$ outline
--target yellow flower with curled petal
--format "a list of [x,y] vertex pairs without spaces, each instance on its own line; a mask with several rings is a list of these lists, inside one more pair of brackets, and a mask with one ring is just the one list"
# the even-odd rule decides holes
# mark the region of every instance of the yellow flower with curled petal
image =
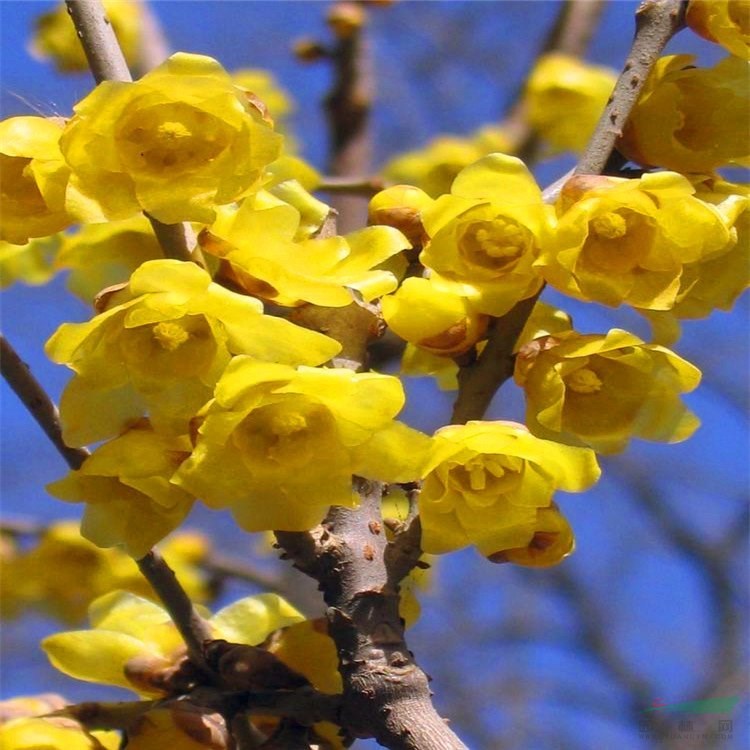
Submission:
[[0,220],[0,239],[16,244],[24,244],[32,237],[45,237],[61,230],[71,224],[72,220],[65,208],[65,198],[70,172],[62,157],[59,142],[63,130],[61,122],[56,119],[32,116],[19,116],[0,121],[0,170],[2,174],[2,216]]
[[580,335],[573,331],[535,340],[521,349],[516,361],[515,380],[525,390],[527,424],[533,433],[545,438],[590,446],[599,453],[609,454],[623,451],[632,437],[671,443],[687,439],[699,425],[697,417],[685,407],[678,396],[696,388],[702,375],[698,369],[669,350],[657,345],[645,344],[637,337],[625,331],[613,329],[605,335],[596,334]]
[[725,247],[730,239],[730,232],[717,209],[694,196],[695,189],[684,177],[669,172],[642,175],[640,179],[582,176],[571,179],[563,189],[557,206],[560,216],[554,237],[535,264],[547,281],[561,291],[576,298],[616,307],[623,303],[649,310],[666,310],[672,308],[677,298],[683,266],[708,257]]
[[421,212],[435,201],[421,189],[408,185],[396,185],[380,191],[370,199],[368,210],[368,223],[391,226],[401,230],[413,246],[420,248],[428,240],[421,218]]
[[190,443],[187,437],[175,438],[157,434],[146,424],[135,426],[116,438],[98,447],[84,462],[80,469],[71,471],[66,477],[48,485],[47,490],[55,497],[70,502],[85,502],[86,507],[81,524],[81,534],[100,547],[122,546],[133,558],[140,559],[158,542],[182,522],[192,507],[194,498],[186,491],[171,484],[170,479],[179,465],[190,453]]
[[[30,44],[30,50],[33,56],[39,59],[51,59],[62,73],[88,71],[89,67],[79,38],[72,23],[65,4],[61,2],[52,10],[39,16],[35,23],[35,35]],[[129,65],[137,65],[139,52],[140,36],[143,21],[140,2],[129,0],[101,0],[106,14]]]
[[690,0],[686,14],[686,23],[691,29],[704,38],[720,44],[731,53],[741,58],[750,59],[750,0]]
[[559,53],[550,53],[539,57],[526,84],[524,99],[530,124],[552,148],[554,152],[569,150],[579,153],[584,149],[606,105],[617,79],[615,70],[586,63],[575,57]]
[[68,289],[90,304],[100,292],[107,287],[127,282],[131,274],[146,261],[161,259],[164,254],[147,219],[141,215],[122,221],[83,225],[74,234],[67,234],[62,237],[62,246],[56,258],[56,268],[70,270],[67,281]]
[[82,198],[68,194],[69,209],[84,221],[125,219],[143,210],[166,224],[189,220],[209,224],[215,219],[215,206],[233,202],[259,186],[265,167],[278,157],[282,139],[243,90],[233,84],[228,73],[213,58],[179,52],[136,82],[104,82],[74,107],[75,116],[67,123],[59,144],[72,173],[70,185],[80,190]]
[[47,355],[55,362],[66,364],[77,373],[61,395],[61,415],[64,439],[68,445],[82,445],[114,435],[142,416],[146,408],[155,428],[179,434],[187,433],[189,420],[211,398],[215,384],[233,354],[250,354],[264,360],[319,365],[339,352],[340,344],[325,336],[299,327],[285,320],[264,315],[259,300],[233,293],[213,282],[206,271],[192,263],[164,259],[146,262],[134,272],[127,286],[99,300],[106,309],[87,323],[63,324],[46,344]]
[[431,279],[435,286],[468,298],[472,307],[479,312],[500,317],[521,300],[532,296],[541,288],[542,280],[533,265],[540,252],[548,244],[553,220],[550,208],[543,203],[541,192],[525,165],[519,159],[501,154],[491,154],[465,168],[454,180],[450,195],[443,196],[422,212],[422,220],[430,240],[420,255],[420,260],[431,272]]
[[404,392],[398,378],[374,373],[357,373],[342,369],[319,369],[263,363],[246,356],[234,357],[215,389],[215,399],[202,411],[204,418],[193,454],[182,466],[173,480],[214,508],[230,507],[240,526],[249,531],[279,530],[292,531],[307,530],[320,521],[329,505],[355,506],[358,499],[351,485],[352,474],[383,481],[402,482],[418,479],[430,442],[427,437],[393,420],[404,404]]
[[252,200],[246,200],[236,209],[222,209],[216,223],[200,235],[199,240],[205,252],[219,256],[229,262],[236,282],[249,293],[283,306],[296,306],[305,302],[328,307],[348,306],[353,301],[352,290],[356,290],[367,301],[395,289],[397,282],[392,272],[375,268],[411,245],[396,228],[382,226],[368,227],[348,235],[323,238],[300,238],[302,215],[298,208],[264,192]]
[[96,731],[90,732],[75,720],[64,717],[15,718],[0,726],[0,746],[5,750],[118,750],[122,741],[119,733],[112,731]]
[[572,527],[553,501],[550,506],[538,509],[533,536],[528,544],[524,547],[508,549],[493,555],[488,558],[491,562],[500,563],[509,562],[528,567],[548,567],[558,564],[575,550],[575,540]]
[[732,163],[746,164],[750,154],[746,125],[750,120],[750,98],[748,94],[748,62],[732,56],[721,61],[712,69],[695,68],[692,55],[674,55],[659,59],[647,80],[644,88],[623,129],[618,148],[625,156],[645,166],[657,166],[683,173],[704,173]]
[[[123,687],[148,697],[161,697],[169,690],[163,678],[176,668],[185,655],[184,643],[168,613],[157,604],[127,592],[115,591],[96,599],[89,608],[89,618],[92,629],[59,633],[42,640],[42,647],[53,666],[60,671],[79,680]],[[240,644],[259,645],[275,630],[303,621],[304,617],[282,598],[274,594],[261,594],[236,601],[207,619],[214,638]]]
[[464,425],[453,425],[442,428],[435,433],[435,443],[419,499],[419,510],[422,527],[422,547],[425,552],[440,554],[472,545],[488,557],[507,550],[526,547],[531,541],[537,528],[539,510],[549,507],[556,489],[572,492],[583,491],[595,483],[600,473],[594,453],[588,449],[563,445],[535,437],[522,425],[511,422],[472,421]]
[[51,279],[55,272],[54,261],[60,247],[61,241],[60,235],[54,235],[50,237],[33,239],[27,243],[21,245],[0,241],[0,288],[5,288],[16,282],[20,282],[30,285],[42,285]]
[[436,288],[428,279],[413,277],[406,279],[396,293],[382,297],[381,304],[383,315],[390,329],[400,337],[435,355],[450,357],[457,356],[471,348],[486,332],[488,317],[472,310],[466,299],[458,295]]

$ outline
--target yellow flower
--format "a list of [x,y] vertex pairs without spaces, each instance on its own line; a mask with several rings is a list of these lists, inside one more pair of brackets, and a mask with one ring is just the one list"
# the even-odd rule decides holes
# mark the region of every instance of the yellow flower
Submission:
[[[35,545],[29,549],[20,551],[3,562],[2,612],[4,617],[18,616],[31,607],[71,625],[83,619],[92,600],[114,589],[124,589],[151,598],[157,598],[131,558],[118,548],[102,549],[80,535],[78,521],[59,521],[48,526]],[[207,576],[197,567],[207,554],[209,546],[206,538],[194,532],[178,532],[165,541],[159,548],[177,575],[183,587],[194,601],[203,602],[210,598]]]
[[5,288],[16,282],[22,282],[29,285],[41,285],[46,283],[55,273],[53,262],[58,252],[61,238],[58,234],[50,237],[34,239],[23,245],[12,244],[4,241],[0,241],[0,288]]
[[128,220],[81,226],[76,233],[62,236],[62,246],[56,258],[56,268],[71,270],[66,285],[72,292],[87,302],[92,303],[97,295],[106,287],[127,282],[131,274],[146,261],[163,258],[163,252],[147,219],[142,216],[135,216]]
[[[343,687],[341,677],[338,667],[338,657],[335,643],[329,635],[326,619],[320,618],[290,625],[277,632],[270,640],[268,650],[293,670],[305,676],[317,691],[329,694],[341,694]],[[344,746],[340,736],[338,727],[328,722],[319,722],[312,726],[318,736],[325,739],[332,750],[343,750]]]
[[687,10],[686,19],[687,24],[691,29],[704,38],[720,44],[731,53],[741,58],[750,59],[750,2],[746,0],[690,0]]
[[227,728],[225,719],[217,710],[191,702],[189,699],[178,698],[162,702],[142,715],[127,727],[127,747],[131,750],[163,750],[168,747],[174,750],[228,750],[235,747]]
[[579,153],[584,149],[606,105],[618,76],[612,69],[586,63],[577,58],[559,53],[550,53],[539,58],[527,82],[524,97],[530,124],[552,148],[554,152],[569,150]]
[[2,219],[0,223],[0,239],[16,244],[25,244],[30,237],[46,237],[63,229],[71,223],[71,219],[65,209],[65,197],[70,171],[63,160],[59,145],[62,128],[61,123],[53,119],[33,116],[19,116],[0,121],[0,164],[2,175]]
[[[88,64],[80,40],[77,35],[65,4],[61,2],[53,10],[39,16],[35,23],[35,35],[30,44],[30,50],[33,56],[39,59],[51,59],[62,73],[88,71]],[[132,0],[102,0],[108,18],[129,65],[136,65],[138,61],[140,40],[140,30],[143,22],[140,2]]]
[[384,177],[393,182],[415,186],[434,198],[449,192],[453,181],[460,171],[483,155],[474,143],[464,138],[449,136],[441,136],[433,141],[424,148],[405,153],[386,164],[383,170]]
[[183,464],[174,481],[215,508],[230,507],[240,526],[249,531],[280,530],[294,531],[308,529],[320,522],[329,505],[355,506],[358,501],[350,483],[353,474],[384,481],[401,482],[417,479],[430,443],[428,437],[392,420],[404,404],[404,393],[398,378],[374,373],[357,374],[345,369],[319,369],[262,363],[242,355],[233,359],[215,389],[215,399],[203,410],[204,419],[193,455]]
[[449,357],[457,356],[471,348],[485,334],[488,318],[473,311],[465,298],[435,287],[428,279],[412,277],[406,279],[396,293],[383,297],[381,303],[383,315],[388,325],[398,336],[433,354]]
[[433,198],[449,193],[454,179],[461,170],[487,154],[495,152],[510,153],[513,149],[513,139],[499,126],[484,126],[468,137],[450,136],[440,136],[429,143],[426,147],[405,153],[390,161],[383,169],[383,174],[389,181],[411,185],[422,190]]
[[64,478],[48,485],[47,490],[55,497],[70,502],[86,502],[86,508],[81,524],[81,534],[100,547],[122,546],[132,557],[139,559],[185,519],[192,506],[194,498],[184,490],[173,485],[169,480],[179,465],[190,453],[188,437],[174,438],[157,434],[146,424],[133,427],[118,437],[100,446],[84,462],[80,469],[72,471]]
[[552,218],[542,200],[541,192],[526,167],[519,159],[501,154],[492,154],[463,169],[452,184],[451,195],[443,196],[422,212],[422,221],[431,240],[419,256],[422,263],[432,271],[431,278],[435,286],[468,298],[473,309],[489,315],[501,316],[519,301],[535,294],[543,283],[532,264],[548,241]]
[[711,69],[693,68],[693,55],[676,55],[660,58],[649,77],[643,91],[626,124],[618,144],[619,150],[629,158],[646,166],[657,166],[683,173],[708,172],[731,163],[745,163],[749,155],[747,124],[750,120],[750,100],[748,96],[748,63],[731,55]]
[[680,286],[680,279],[684,264],[697,262],[726,247],[730,233],[718,210],[695,197],[692,185],[683,177],[674,173],[664,172],[644,175],[636,180],[602,177],[578,177],[568,181],[558,202],[559,223],[553,240],[535,264],[547,281],[561,291],[576,298],[616,307],[623,303],[650,310],[667,310],[674,305]]
[[[42,647],[53,666],[61,672],[80,680],[123,687],[148,697],[162,697],[169,689],[164,680],[185,656],[185,648],[181,637],[166,611],[155,603],[124,591],[115,591],[100,597],[88,609],[92,629],[59,633],[42,640]],[[259,645],[275,630],[304,620],[303,616],[282,598],[274,594],[261,594],[242,599],[227,606],[208,619],[214,638],[240,644]]]
[[0,725],[0,746],[5,750],[119,750],[121,739],[119,733],[110,731],[99,731],[89,732],[79,723],[72,719],[61,717],[51,717],[47,718],[17,718]]
[[206,56],[178,53],[134,83],[104,82],[74,107],[75,115],[67,124],[59,145],[72,172],[71,182],[86,198],[75,200],[69,195],[70,210],[85,221],[125,219],[143,210],[166,224],[189,220],[210,224],[215,218],[215,206],[230,203],[258,187],[264,168],[279,155],[281,139],[243,90],[233,85],[230,77],[216,61]]
[[287,321],[262,314],[262,302],[229,291],[212,282],[209,275],[195,264],[169,260],[148,261],[134,272],[127,287],[100,300],[107,309],[86,323],[62,325],[47,343],[46,352],[53,361],[66,364],[77,373],[62,395],[61,406],[64,439],[68,445],[81,445],[115,435],[148,411],[155,428],[181,434],[187,433],[189,420],[211,397],[215,383],[233,354],[248,353],[261,359],[286,363],[319,365],[339,352],[340,344],[325,336],[299,327]]
[[697,185],[696,197],[716,207],[730,231],[730,240],[720,250],[694,263],[685,264],[676,303],[671,312],[679,318],[704,318],[716,309],[730,310],[737,298],[748,286],[750,267],[750,191],[746,185],[735,185],[716,178]]
[[421,212],[433,204],[434,200],[421,189],[407,185],[396,185],[380,191],[370,200],[368,208],[368,223],[375,225],[385,225],[395,227],[405,235],[412,245],[421,248],[428,238],[421,220]]
[[279,123],[287,119],[294,110],[294,104],[289,93],[281,87],[273,74],[269,70],[244,68],[231,73],[232,79],[235,84],[251,92],[263,102],[277,127],[281,130]]
[[488,558],[491,562],[498,563],[509,562],[529,567],[549,567],[559,563],[575,550],[575,540],[572,528],[567,520],[559,510],[556,503],[552,502],[549,507],[542,508],[538,510],[533,537],[525,547],[504,550]]
[[545,438],[587,445],[600,453],[609,454],[623,451],[632,437],[672,443],[687,439],[699,425],[699,420],[681,402],[679,395],[693,390],[699,383],[701,375],[697,368],[661,346],[645,344],[637,337],[625,331],[613,328],[607,335],[581,335],[571,331],[531,342],[521,349],[516,361],[515,380],[525,390],[527,424],[533,433]]
[[427,351],[407,342],[401,361],[401,374],[408,376],[419,377],[429,376],[435,378],[438,386],[441,390],[456,390],[458,386],[457,376],[458,366],[452,358],[434,355]]
[[303,216],[297,208],[268,194],[259,194],[255,200],[246,200],[236,209],[221,210],[218,221],[199,237],[203,250],[225,259],[230,263],[235,282],[247,292],[283,306],[296,306],[305,302],[328,307],[341,307],[353,302],[352,288],[368,301],[394,289],[398,283],[392,273],[375,267],[409,247],[409,243],[399,231],[390,227],[368,227],[343,237],[311,238],[300,237]]
[[531,542],[537,527],[539,510],[549,506],[556,488],[571,492],[581,492],[596,482],[600,473],[594,453],[587,449],[563,445],[535,437],[522,425],[510,422],[475,422],[441,428],[435,435],[435,445],[419,499],[419,509],[423,532],[422,547],[428,553],[440,554],[474,544],[485,557],[507,550],[525,547]]

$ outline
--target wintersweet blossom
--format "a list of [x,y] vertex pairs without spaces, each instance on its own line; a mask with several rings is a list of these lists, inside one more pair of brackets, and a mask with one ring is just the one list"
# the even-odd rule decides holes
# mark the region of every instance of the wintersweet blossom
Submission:
[[93,303],[97,295],[107,287],[127,282],[132,273],[146,261],[162,259],[164,254],[147,219],[140,215],[127,220],[83,225],[75,233],[62,235],[60,249],[55,259],[55,268],[68,270],[67,288],[88,303]]
[[473,311],[465,298],[434,286],[429,279],[413,277],[406,279],[395,293],[382,298],[381,305],[384,318],[390,329],[400,337],[435,355],[450,357],[459,355],[473,346],[484,334],[487,327],[488,317]]
[[326,336],[302,328],[280,318],[264,315],[261,301],[234,293],[213,282],[206,271],[194,264],[164,259],[146,262],[133,273],[127,286],[99,298],[102,312],[87,323],[63,324],[47,343],[46,352],[53,361],[66,364],[77,373],[65,389],[60,403],[64,437],[68,445],[81,445],[115,435],[148,411],[152,423],[159,429],[181,434],[187,432],[189,420],[212,397],[214,385],[233,354],[250,354],[264,360],[296,364],[319,365],[339,352],[341,345]]
[[581,492],[596,482],[600,473],[593,451],[540,439],[531,434],[523,425],[511,422],[492,422],[474,421],[463,425],[451,425],[438,430],[419,499],[419,507],[423,533],[421,546],[425,552],[439,554],[474,544],[484,556],[525,547],[531,542],[537,528],[539,511],[549,506],[556,489],[572,492]]
[[145,423],[131,428],[116,438],[98,447],[84,462],[80,469],[72,471],[65,477],[48,485],[47,490],[55,497],[70,502],[85,502],[86,506],[81,524],[81,534],[100,547],[122,546],[133,558],[140,559],[158,542],[180,525],[192,507],[194,498],[187,492],[169,482],[179,464],[191,453],[188,437],[177,438],[158,435]]
[[2,216],[0,220],[0,240],[22,245],[28,242],[29,238],[52,235],[70,225],[72,221],[65,208],[65,198],[70,172],[62,157],[59,142],[62,131],[62,123],[56,119],[33,116],[19,116],[0,121],[0,162],[2,174]]
[[[113,591],[95,600],[88,609],[91,629],[58,633],[43,639],[42,646],[53,667],[76,679],[126,688],[148,697],[161,697],[168,691],[162,677],[176,669],[185,655],[184,642],[168,613],[156,603],[124,591]],[[240,644],[257,645],[262,643],[271,632],[304,620],[303,616],[282,598],[274,594],[260,594],[235,601],[206,620],[214,638]]]
[[541,288],[542,280],[533,265],[540,252],[548,244],[553,220],[549,207],[544,205],[540,190],[527,168],[519,159],[501,154],[490,154],[462,170],[453,183],[450,195],[442,196],[422,212],[422,221],[430,240],[420,255],[420,260],[431,272],[431,279],[435,286],[465,297],[476,311],[500,317],[519,301],[535,294]]
[[165,223],[188,221],[212,223],[216,206],[234,201],[259,186],[265,167],[278,157],[282,140],[249,93],[233,84],[230,76],[213,58],[179,52],[136,82],[104,82],[74,107],[75,116],[68,122],[60,141],[60,148],[72,171],[71,184],[83,194],[83,200],[69,194],[68,207],[84,221],[126,219],[143,210]]
[[341,307],[351,304],[353,289],[367,301],[396,289],[397,281],[393,273],[378,267],[393,256],[410,247],[408,240],[395,228],[383,226],[368,227],[345,236],[311,237],[302,231],[304,215],[299,208],[264,192],[252,200],[246,200],[236,209],[229,208],[220,211],[217,221],[199,236],[204,251],[222,258],[230,264],[233,281],[246,292],[284,306],[297,306],[306,302],[327,307]]
[[706,39],[720,44],[732,54],[745,59],[750,58],[750,2],[746,0],[690,0],[686,14],[686,23],[694,31]]
[[701,374],[698,369],[669,350],[657,345],[648,344],[626,331],[613,329],[605,335],[594,334],[582,335],[571,331],[537,339],[522,348],[516,360],[515,380],[524,388],[527,408],[526,416],[529,429],[541,437],[590,446],[598,452],[608,454],[623,451],[632,437],[671,443],[687,439],[701,423],[680,400],[680,394],[691,391],[699,385]]
[[572,150],[579,153],[586,145],[606,105],[617,78],[616,72],[612,69],[583,62],[579,58],[559,53],[548,53],[538,59],[527,82],[524,97],[529,122],[554,151]]
[[500,126],[487,126],[466,137],[442,135],[436,138],[423,148],[401,154],[384,166],[383,174],[389,181],[415,186],[434,198],[450,192],[453,181],[460,171],[478,159],[492,152],[510,153],[513,148],[513,139]]
[[579,299],[615,306],[625,303],[648,310],[667,310],[674,306],[680,287],[680,279],[685,264],[698,262],[725,248],[731,239],[729,228],[717,209],[694,196],[695,189],[686,178],[674,173],[645,174],[639,179],[582,176],[574,178],[565,185],[557,204],[559,219],[554,238],[544,250],[535,265],[548,282],[561,291]]
[[705,173],[732,163],[746,164],[750,156],[750,146],[747,135],[747,124],[750,120],[750,97],[748,91],[748,62],[731,55],[709,69],[695,67],[693,55],[672,55],[658,60],[647,80],[643,90],[624,127],[622,136],[618,142],[618,149],[629,158],[647,166],[657,166],[683,173]]
[[244,356],[234,357],[215,389],[215,399],[204,408],[195,449],[173,480],[214,508],[230,508],[241,527],[249,531],[278,530],[296,531],[308,529],[321,521],[329,505],[356,506],[358,499],[351,482],[353,474],[384,481],[399,482],[418,480],[430,443],[428,437],[393,420],[404,404],[404,392],[398,378],[374,373],[356,373],[344,369],[298,368],[262,362]]
[[557,564],[574,551],[575,547],[575,539],[572,528],[566,518],[559,510],[556,503],[552,502],[550,506],[538,509],[533,535],[528,544],[524,547],[508,549],[493,555],[488,558],[491,562],[498,563],[509,562],[528,567],[549,567]]
[[10,750],[119,750],[121,739],[119,733],[114,731],[98,731],[90,732],[75,720],[64,717],[25,717],[10,720],[0,725],[0,747]]

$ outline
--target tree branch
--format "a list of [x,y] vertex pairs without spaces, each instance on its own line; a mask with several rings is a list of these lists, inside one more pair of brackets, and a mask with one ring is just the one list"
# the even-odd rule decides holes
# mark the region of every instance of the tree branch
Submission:
[[[334,73],[334,81],[331,89],[325,100],[325,108],[328,119],[331,138],[329,165],[330,174],[336,177],[350,177],[367,174],[371,164],[371,134],[369,113],[374,93],[374,83],[370,52],[366,36],[367,10],[360,5],[342,2],[334,4],[329,11],[328,20],[337,37],[328,57],[332,64]],[[366,225],[368,196],[343,194],[333,195],[331,204],[339,213],[339,231],[344,234]],[[354,15],[350,23],[344,22],[345,30],[336,31],[336,16]]]
[[[106,81],[132,82],[132,77],[113,29],[100,0],[65,0],[68,11],[71,16],[94,78],[97,84]],[[165,225],[143,212],[149,220],[166,257],[184,261],[191,261],[204,265],[202,257],[191,228],[188,224]]]
[[353,510],[338,507],[332,508],[323,524],[308,533],[276,532],[277,539],[297,568],[319,581],[328,607],[329,632],[337,645],[344,684],[341,723],[354,737],[372,737],[391,750],[465,750],[465,746],[436,712],[431,702],[427,676],[416,664],[404,638],[404,627],[398,611],[398,591],[393,587],[385,560],[387,540],[383,527],[380,506],[383,487],[378,483],[356,478],[355,485],[361,497],[361,505]]
[[684,16],[687,3],[682,0],[644,0],[636,12],[636,28],[634,40],[629,54],[606,108],[586,149],[575,169],[575,174],[601,174],[644,85],[650,71],[669,40],[685,25]]
[[42,429],[71,469],[79,469],[89,453],[86,449],[69,447],[63,441],[58,409],[6,338],[0,334],[0,367],[3,377]]

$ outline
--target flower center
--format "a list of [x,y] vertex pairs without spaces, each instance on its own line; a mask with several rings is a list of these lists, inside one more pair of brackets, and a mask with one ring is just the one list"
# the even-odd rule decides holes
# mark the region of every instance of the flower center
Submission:
[[176,350],[190,338],[190,334],[180,324],[173,321],[164,321],[155,325],[152,329],[152,334],[154,338],[160,345],[164,349],[171,352]]
[[518,257],[524,249],[524,239],[523,234],[519,226],[498,220],[487,224],[477,229],[474,236],[480,250],[492,258],[506,259]]
[[618,239],[626,235],[628,229],[626,220],[621,214],[614,212],[607,212],[592,219],[590,226],[595,235],[602,239]]
[[569,389],[577,393],[584,394],[592,394],[600,391],[602,387],[602,381],[593,370],[583,367],[571,373],[564,378],[565,383]]
[[281,437],[286,437],[302,431],[308,427],[308,423],[306,418],[303,414],[296,412],[284,412],[275,415],[271,418],[269,427],[271,432],[275,435]]
[[181,122],[168,121],[159,125],[157,129],[157,138],[165,144],[184,138],[192,136],[192,132]]

